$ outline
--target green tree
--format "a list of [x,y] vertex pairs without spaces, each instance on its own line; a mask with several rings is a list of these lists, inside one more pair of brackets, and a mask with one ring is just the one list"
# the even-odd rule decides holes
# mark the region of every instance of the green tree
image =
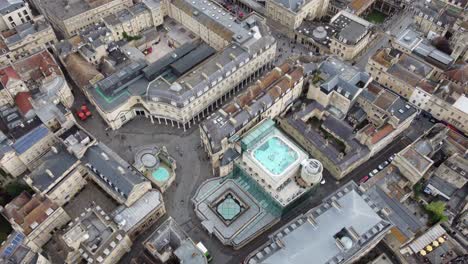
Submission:
[[448,220],[448,217],[444,214],[446,205],[444,202],[440,201],[435,201],[430,203],[425,206],[425,209],[429,215],[431,224],[434,224],[439,222],[443,222]]
[[420,195],[422,194],[423,190],[423,184],[420,182],[416,183],[413,187],[413,192],[415,200],[419,201],[420,199]]

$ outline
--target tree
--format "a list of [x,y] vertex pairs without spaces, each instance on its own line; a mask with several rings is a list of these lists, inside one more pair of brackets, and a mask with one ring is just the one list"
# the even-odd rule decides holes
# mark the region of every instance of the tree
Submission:
[[439,222],[443,222],[448,220],[448,217],[444,214],[446,205],[444,202],[440,201],[435,201],[430,203],[425,206],[425,209],[429,215],[431,224],[434,224]]

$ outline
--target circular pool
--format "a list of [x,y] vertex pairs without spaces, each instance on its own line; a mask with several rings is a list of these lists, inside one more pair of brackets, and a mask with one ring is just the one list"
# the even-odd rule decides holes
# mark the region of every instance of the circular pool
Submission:
[[160,167],[156,169],[156,170],[152,172],[152,176],[155,181],[163,182],[168,180],[170,176],[170,175],[169,171],[164,167]]

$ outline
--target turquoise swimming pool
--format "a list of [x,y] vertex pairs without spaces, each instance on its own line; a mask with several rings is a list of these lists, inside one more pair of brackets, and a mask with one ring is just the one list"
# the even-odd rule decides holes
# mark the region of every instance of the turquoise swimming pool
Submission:
[[253,157],[267,170],[272,174],[277,175],[281,174],[293,163],[298,159],[299,154],[277,136],[274,136],[265,141],[265,142],[253,151]]
[[167,181],[169,179],[170,175],[168,170],[164,167],[159,167],[159,168],[152,172],[152,176],[154,180],[161,182]]

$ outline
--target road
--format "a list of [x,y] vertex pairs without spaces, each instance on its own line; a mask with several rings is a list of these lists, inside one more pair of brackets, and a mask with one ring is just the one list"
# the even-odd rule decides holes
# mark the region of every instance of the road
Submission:
[[[195,215],[190,200],[199,185],[205,180],[213,176],[205,154],[199,147],[200,142],[198,129],[194,128],[185,132],[170,127],[155,125],[145,118],[136,119],[131,121],[120,129],[116,131],[106,131],[106,125],[91,106],[91,110],[94,114],[93,118],[80,123],[98,139],[106,144],[128,161],[133,162],[134,149],[139,146],[147,144],[165,145],[177,161],[176,181],[166,192],[164,196],[167,214],[173,217],[191,237],[195,241],[203,241],[214,257],[214,263],[227,263],[238,264],[252,251],[267,241],[268,235],[297,216],[320,204],[322,199],[341,186],[351,180],[358,181],[394,153],[400,151],[412,141],[405,137],[400,140],[396,140],[389,146],[369,161],[362,165],[338,182],[325,170],[324,175],[325,183],[314,194],[293,210],[284,215],[280,222],[263,234],[255,239],[245,247],[237,251],[223,245],[216,239],[208,235],[202,228],[198,219]],[[158,226],[162,220],[153,226],[135,241],[131,252],[124,256],[120,263],[127,263],[142,250],[142,243]],[[79,105],[86,100],[81,93],[75,92],[76,100],[75,104]],[[178,154],[176,148],[181,149],[182,155]],[[414,135],[420,132],[413,132]]]
[[[199,147],[200,142],[198,129],[194,127],[186,132],[169,127],[151,124],[148,119],[142,118],[133,120],[117,131],[107,131],[105,123],[91,106],[90,108],[94,115],[91,119],[80,123],[98,139],[106,144],[129,162],[133,164],[133,156],[135,148],[146,144],[153,144],[164,145],[177,161],[176,182],[165,192],[164,197],[168,215],[172,216],[192,238],[195,241],[202,241],[210,251],[214,258],[213,263],[223,263],[236,264],[241,263],[248,254],[267,241],[270,234],[300,214],[307,211],[321,203],[322,199],[338,188],[351,180],[358,181],[394,153],[398,152],[412,141],[406,137],[396,140],[370,160],[356,169],[340,181],[336,181],[326,170],[324,174],[325,183],[311,196],[293,210],[284,215],[280,222],[266,232],[255,239],[245,247],[237,251],[224,246],[216,239],[208,235],[202,228],[198,219],[194,214],[190,200],[199,185],[205,180],[213,176],[205,154]],[[299,44],[292,44],[289,39],[276,32],[272,32],[278,39],[278,47],[282,56],[278,58],[277,64],[293,55],[307,54],[307,48]],[[124,256],[120,263],[129,263],[132,258],[140,253],[142,249],[142,243],[158,226],[165,219],[161,219],[135,241],[131,252]],[[384,34],[376,46],[368,50],[360,59],[358,66],[364,68],[369,56],[379,48],[388,43],[389,36]],[[75,87],[76,107],[87,100]],[[408,135],[413,135],[411,140],[421,132],[415,130],[423,126],[412,126]],[[401,20],[392,28],[396,31],[399,26],[407,23],[408,16],[402,16]],[[181,149],[181,155],[177,153],[176,148]]]
[[355,66],[356,66],[364,70],[369,58],[380,48],[390,46],[389,41],[391,39],[391,35],[396,36],[405,29],[412,23],[413,14],[409,11],[406,10],[396,14],[382,26],[383,29],[377,33],[378,35],[374,41],[369,46],[370,48],[364,52],[356,62]]

